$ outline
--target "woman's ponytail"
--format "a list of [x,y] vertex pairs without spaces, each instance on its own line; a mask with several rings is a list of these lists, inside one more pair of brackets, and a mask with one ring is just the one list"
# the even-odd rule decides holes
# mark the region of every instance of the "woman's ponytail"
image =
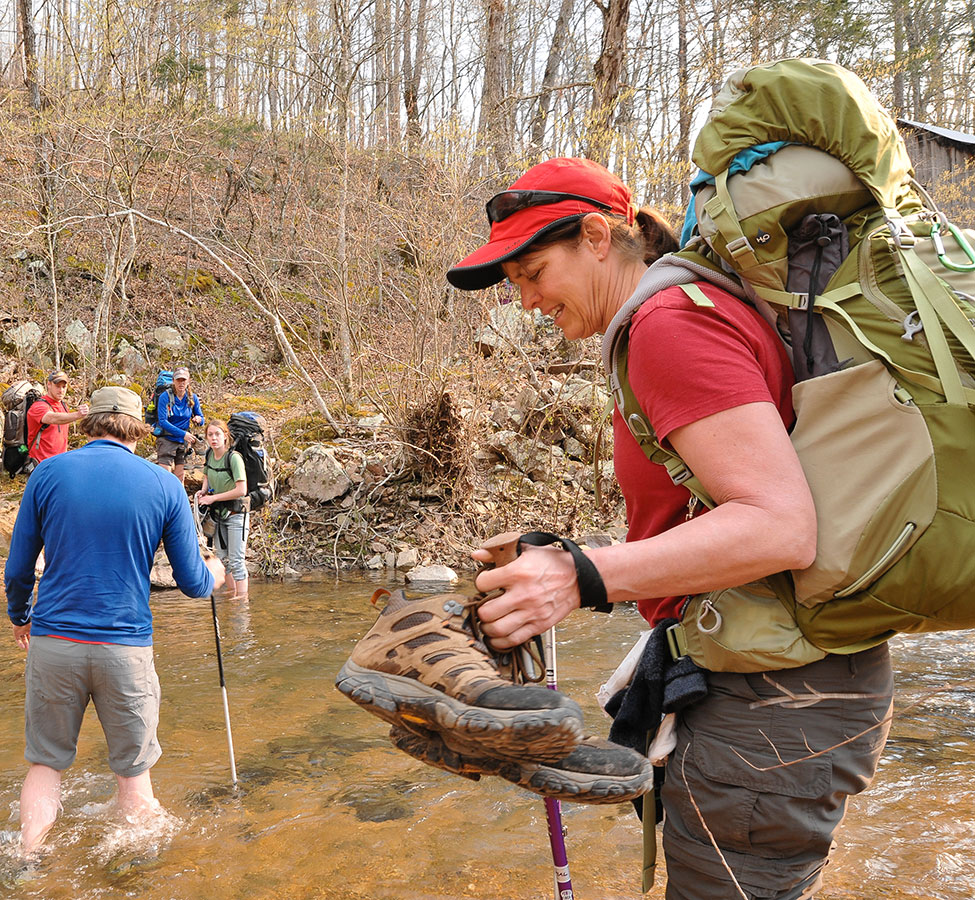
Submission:
[[658,211],[648,207],[643,207],[636,213],[636,222],[642,235],[644,247],[644,261],[649,265],[667,253],[674,252],[679,249],[679,242],[676,233]]

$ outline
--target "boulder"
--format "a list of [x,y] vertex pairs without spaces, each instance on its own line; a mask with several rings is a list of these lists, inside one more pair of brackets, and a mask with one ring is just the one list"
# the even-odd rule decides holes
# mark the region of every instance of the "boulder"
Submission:
[[267,358],[267,354],[259,347],[253,344],[249,343],[244,345],[244,352],[248,362],[254,364],[266,362]]
[[475,346],[485,358],[497,351],[503,351],[513,346],[521,346],[531,339],[541,318],[540,312],[536,310],[530,312],[523,309],[519,303],[512,302],[492,307],[489,312],[487,324],[476,332],[474,339]]
[[4,343],[13,348],[16,354],[21,357],[30,357],[37,351],[43,336],[42,328],[36,322],[29,321],[5,331],[3,335]]
[[396,555],[395,568],[400,569],[413,569],[418,565],[419,559],[419,552],[414,548],[407,548],[402,550]]
[[5,557],[8,555],[14,525],[19,507],[19,504],[11,501],[4,500],[0,502],[0,556]]
[[115,363],[128,377],[133,377],[148,368],[149,362],[141,351],[122,338],[114,358]]
[[152,342],[161,350],[169,350],[176,353],[181,352],[186,349],[186,343],[179,331],[175,328],[170,326],[158,326],[152,333]]
[[342,466],[336,459],[332,451],[321,444],[313,444],[302,451],[289,482],[291,492],[312,503],[320,504],[328,502],[345,495],[353,484]]
[[65,331],[65,345],[74,350],[80,359],[85,360],[92,358],[94,349],[94,340],[92,334],[85,324],[78,318],[69,323]]
[[150,574],[150,587],[153,589],[173,589],[177,587],[169,562],[162,547],[156,552]]
[[534,480],[546,480],[552,471],[554,463],[564,458],[564,451],[558,446],[544,444],[532,438],[510,431],[499,431],[492,436],[489,448],[497,453],[520,471]]

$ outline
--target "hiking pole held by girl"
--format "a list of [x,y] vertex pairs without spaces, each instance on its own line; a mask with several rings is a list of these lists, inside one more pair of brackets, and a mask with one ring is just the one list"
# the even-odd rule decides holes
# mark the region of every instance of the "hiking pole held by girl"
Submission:
[[[232,780],[232,784],[235,788],[238,782],[227,692],[223,666],[219,624],[216,608],[214,593],[211,591],[210,600],[214,629],[216,653],[218,666],[219,680],[221,690]],[[212,552],[207,545],[203,530],[198,501],[194,498],[194,515],[200,547],[204,558],[212,556]]]

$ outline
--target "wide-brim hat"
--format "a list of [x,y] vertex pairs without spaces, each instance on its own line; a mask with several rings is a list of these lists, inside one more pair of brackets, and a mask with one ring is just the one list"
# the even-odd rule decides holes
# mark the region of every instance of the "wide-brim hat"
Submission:
[[141,399],[137,393],[126,388],[115,386],[106,386],[98,389],[92,394],[89,409],[89,415],[100,413],[121,413],[143,421],[143,411]]
[[465,290],[484,289],[505,279],[501,264],[528,249],[532,243],[563,223],[592,212],[611,213],[622,217],[632,225],[635,215],[631,193],[623,182],[598,163],[583,158],[554,158],[534,166],[511,185],[508,191],[549,191],[577,196],[538,205],[527,205],[498,222],[492,223],[488,242],[455,265],[446,273],[447,280],[456,287]]

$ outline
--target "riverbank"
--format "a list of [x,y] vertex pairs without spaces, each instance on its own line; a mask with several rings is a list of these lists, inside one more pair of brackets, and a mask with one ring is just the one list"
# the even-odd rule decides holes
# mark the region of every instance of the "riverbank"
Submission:
[[[271,458],[275,498],[252,517],[247,563],[253,574],[273,578],[317,571],[378,571],[397,578],[417,566],[444,565],[461,574],[474,570],[469,552],[488,536],[509,530],[545,529],[577,538],[595,534],[609,540],[623,531],[623,505],[612,475],[610,423],[605,415],[607,395],[591,362],[531,364],[522,355],[486,361],[497,374],[495,390],[461,376],[422,404],[410,404],[399,415],[389,407],[361,406],[331,424],[304,404],[292,402],[285,384],[275,391],[242,395],[240,385],[195,383],[208,416],[226,418],[234,409],[255,408],[269,421],[265,444]],[[25,479],[4,479],[0,501],[0,552],[4,557]],[[187,466],[186,488],[190,496],[202,478],[202,456],[193,454]],[[152,441],[139,445],[139,454],[152,459]],[[84,443],[80,435],[72,434],[72,447]]]

